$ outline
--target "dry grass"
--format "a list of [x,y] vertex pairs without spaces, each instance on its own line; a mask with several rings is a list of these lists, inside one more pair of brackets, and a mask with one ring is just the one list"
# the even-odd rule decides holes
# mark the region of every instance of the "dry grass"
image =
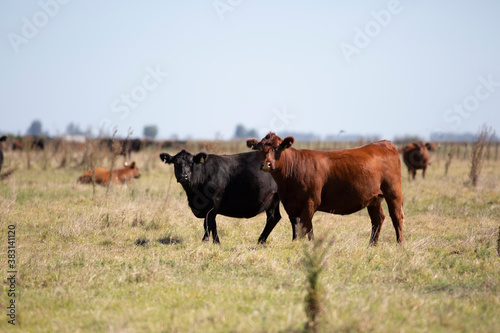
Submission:
[[[76,178],[84,171],[84,166],[59,168],[58,158],[49,162],[45,171],[41,152],[31,151],[30,170],[26,169],[26,154],[15,152],[6,152],[5,167],[18,170],[0,184],[1,236],[6,244],[8,224],[17,224],[17,257],[20,262],[18,285],[20,292],[17,329],[21,332],[302,332],[307,319],[304,308],[307,285],[303,262],[305,241],[291,242],[291,226],[282,208],[284,217],[271,234],[266,245],[257,245],[257,239],[265,223],[265,215],[246,220],[217,217],[221,245],[202,243],[203,223],[192,215],[181,187],[175,181],[172,168],[161,163],[157,151],[145,151],[135,156],[142,176],[133,185],[106,188],[96,187],[95,197],[90,186],[76,184]],[[346,217],[317,213],[314,218],[315,236],[334,235],[336,242],[330,246],[327,264],[321,274],[323,304],[318,332],[468,331],[483,332],[500,332],[500,259],[497,253],[500,213],[500,162],[486,161],[479,184],[474,188],[463,186],[468,179],[468,162],[454,160],[445,178],[439,161],[431,165],[426,178],[408,184],[403,176],[405,203],[405,246],[397,246],[395,232],[388,218],[377,248],[367,248],[371,227],[366,210]],[[76,164],[84,154],[71,152],[68,159]],[[0,331],[12,330],[5,317],[0,322]],[[7,280],[4,275],[2,306],[6,303]],[[106,156],[96,163],[106,163]]]
[[473,145],[472,149],[470,171],[470,178],[472,186],[477,186],[477,185],[487,153],[489,152],[489,147],[493,138],[495,133],[493,129],[484,125],[480,129],[476,140]]

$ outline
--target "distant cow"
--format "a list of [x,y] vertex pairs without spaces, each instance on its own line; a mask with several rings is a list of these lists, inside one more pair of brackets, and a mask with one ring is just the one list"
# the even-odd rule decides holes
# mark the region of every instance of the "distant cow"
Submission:
[[92,175],[93,175],[95,183],[103,185],[106,185],[110,182],[119,185],[132,182],[135,178],[139,178],[140,174],[137,167],[135,161],[129,164],[124,162],[124,168],[113,170],[102,168],[98,168],[89,171],[80,176],[77,181],[81,183],[87,184],[92,183]]
[[398,243],[403,243],[403,198],[401,186],[401,164],[397,148],[390,141],[381,141],[357,148],[335,151],[320,151],[290,148],[294,142],[294,137],[287,137],[283,140],[272,132],[259,142],[254,139],[247,140],[247,146],[260,152],[262,170],[270,173],[278,185],[279,196],[289,216],[292,225],[293,239],[297,238],[297,232],[307,234],[309,239],[313,239],[312,217],[316,211],[320,211],[343,215],[351,214],[366,207],[371,218],[372,228],[370,244],[376,246],[385,216],[382,207],[382,201],[385,197],[396,233]]
[[131,157],[132,152],[139,152],[143,146],[143,142],[139,139],[138,138],[134,139],[126,139],[123,144],[124,146],[124,151],[126,155],[126,156],[129,160]]
[[175,177],[184,189],[188,198],[189,205],[194,215],[199,218],[204,218],[204,232],[203,241],[208,241],[211,231],[214,244],[219,242],[215,218],[217,214],[238,218],[251,218],[266,210],[267,220],[265,227],[258,240],[259,243],[265,243],[270,233],[281,218],[279,210],[279,201],[276,184],[270,175],[261,172],[259,155],[255,152],[230,155],[217,155],[201,153],[194,156],[187,151],[183,150],[173,157],[166,153],[159,154],[163,163],[174,164]]
[[422,169],[423,178],[425,178],[425,175],[430,159],[428,146],[429,148],[434,149],[429,143],[425,144],[421,141],[417,142],[414,142],[407,145],[403,148],[403,160],[408,169],[408,180],[415,179],[416,174],[416,170]]
[[15,138],[12,142],[12,150],[21,150],[25,147],[23,143],[26,142],[31,142],[31,147],[27,149],[36,150],[44,150],[45,146],[45,142],[43,138],[42,137],[34,136],[26,136],[20,140]]
[[[0,172],[1,170],[3,165],[4,159],[3,148],[0,144]],[[3,142],[7,140],[7,137],[5,136],[1,136],[0,138],[0,142]]]
[[135,139],[125,138],[127,139],[115,138],[100,138],[100,146],[107,149],[114,154],[122,156],[130,161],[132,152],[139,152],[141,149],[143,144],[141,140],[137,138]]

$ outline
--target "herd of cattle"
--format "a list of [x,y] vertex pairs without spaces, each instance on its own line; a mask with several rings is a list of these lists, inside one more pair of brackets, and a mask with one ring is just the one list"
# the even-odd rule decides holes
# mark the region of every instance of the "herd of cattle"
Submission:
[[[421,169],[424,177],[429,161],[429,152],[436,149],[435,143],[412,142],[399,151],[394,144],[388,141],[381,141],[350,149],[325,151],[293,148],[294,137],[282,138],[271,132],[261,140],[251,139],[246,140],[247,146],[255,151],[229,155],[220,155],[201,153],[193,155],[183,149],[174,156],[161,152],[160,159],[167,164],[173,164],[175,177],[186,193],[191,210],[196,217],[205,219],[203,241],[209,241],[211,233],[214,243],[219,243],[216,222],[217,214],[237,218],[251,218],[265,211],[268,219],[257,242],[265,243],[270,233],[281,218],[279,207],[281,201],[290,221],[293,239],[307,235],[309,240],[314,238],[312,220],[315,211],[320,211],[334,214],[349,215],[367,207],[372,226],[370,245],[377,245],[385,215],[382,208],[382,200],[386,201],[398,243],[403,243],[403,199],[401,183],[401,171],[400,152],[408,169],[408,176],[410,180],[415,178],[416,170]],[[103,185],[129,183],[140,176],[136,163],[132,162],[119,169],[94,168],[81,175],[77,181],[84,184],[95,183]],[[131,151],[138,151],[143,144],[133,140],[121,142],[119,154],[130,157]],[[0,172],[3,162],[3,153],[0,148]],[[113,141],[103,141],[111,150]],[[4,135],[0,141],[7,140]]]
[[[154,141],[156,140],[133,138],[100,138],[98,141],[98,146],[109,149],[110,151],[116,149],[116,154],[129,158],[134,151],[136,153],[142,150],[153,146],[157,146],[163,149],[186,145],[186,141],[174,140]],[[65,140],[61,138],[53,138],[37,136],[14,137],[10,136],[8,137],[4,135],[2,138],[0,147],[4,150],[6,149],[14,151],[31,150],[44,150],[48,144],[60,145],[64,141],[70,142],[74,145],[76,149],[84,149],[85,136],[83,136],[73,139]]]
[[[219,243],[216,221],[217,214],[237,218],[250,218],[266,211],[267,221],[257,242],[265,243],[270,233],[281,218],[279,207],[280,201],[288,215],[292,229],[292,239],[307,235],[310,240],[314,238],[312,220],[315,211],[346,215],[367,208],[372,224],[370,245],[377,245],[385,215],[382,208],[382,200],[386,200],[398,243],[403,243],[403,198],[401,184],[401,164],[399,155],[401,151],[410,176],[414,177],[417,169],[425,170],[429,162],[429,149],[435,149],[435,145],[418,142],[407,145],[399,152],[390,141],[380,141],[357,148],[334,151],[323,151],[292,148],[294,137],[287,137],[283,140],[274,133],[270,133],[259,142],[255,139],[247,139],[247,147],[257,151],[228,155],[220,155],[201,153],[193,155],[184,149],[174,156],[161,152],[160,159],[167,164],[173,164],[175,176],[187,195],[189,206],[196,217],[205,219],[203,241],[209,241],[211,235],[214,243]],[[125,168],[116,170],[97,169],[88,171],[77,179],[82,183],[94,182],[105,185],[111,182],[122,184],[141,176],[133,163]]]

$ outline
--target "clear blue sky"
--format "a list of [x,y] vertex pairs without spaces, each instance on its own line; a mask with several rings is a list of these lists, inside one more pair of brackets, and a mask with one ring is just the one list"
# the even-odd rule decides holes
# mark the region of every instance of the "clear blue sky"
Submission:
[[141,136],[144,125],[157,124],[160,139],[174,135],[201,139],[232,138],[237,123],[256,130],[262,135],[270,129],[277,131],[313,132],[323,137],[339,133],[377,134],[386,139],[413,133],[427,139],[432,131],[475,132],[484,122],[500,132],[500,1],[407,1],[332,1],[265,0],[142,1],[25,0],[0,2],[0,84],[1,132],[24,134],[34,119],[42,120],[43,130],[53,135],[63,133],[70,122],[79,124],[82,129],[116,128],[123,137],[131,127],[135,136]]

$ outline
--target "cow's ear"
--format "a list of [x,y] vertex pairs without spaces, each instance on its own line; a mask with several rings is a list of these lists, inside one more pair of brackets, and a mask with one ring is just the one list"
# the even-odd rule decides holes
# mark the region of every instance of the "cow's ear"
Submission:
[[135,167],[135,161],[132,161],[130,165],[129,166],[130,169],[134,169]]
[[162,161],[167,164],[171,164],[173,159],[173,157],[167,153],[161,153],[159,156]]
[[247,147],[255,150],[258,150],[258,141],[255,139],[248,139],[246,142]]
[[201,163],[201,164],[205,163],[206,160],[208,156],[206,153],[200,152],[193,158],[194,163]]
[[288,137],[287,137],[281,142],[280,146],[281,150],[284,150],[291,147],[294,143],[294,138],[290,136]]

